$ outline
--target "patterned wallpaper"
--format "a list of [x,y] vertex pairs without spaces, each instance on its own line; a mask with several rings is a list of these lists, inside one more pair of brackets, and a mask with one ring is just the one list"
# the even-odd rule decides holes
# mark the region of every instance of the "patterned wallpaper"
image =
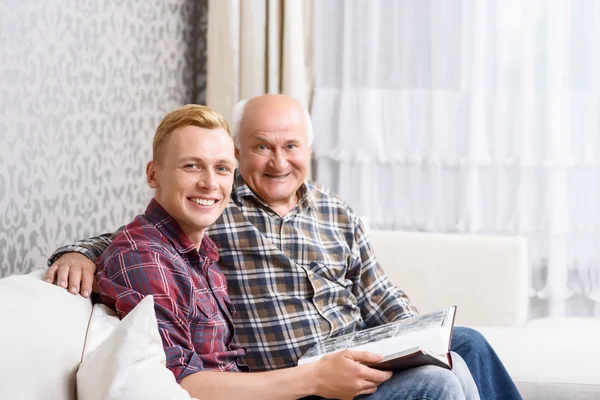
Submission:
[[59,245],[84,237],[116,229],[143,211],[151,195],[145,180],[145,166],[151,154],[151,138],[163,114],[180,105],[192,102],[204,102],[207,0],[0,0],[0,277],[44,267],[47,256]]

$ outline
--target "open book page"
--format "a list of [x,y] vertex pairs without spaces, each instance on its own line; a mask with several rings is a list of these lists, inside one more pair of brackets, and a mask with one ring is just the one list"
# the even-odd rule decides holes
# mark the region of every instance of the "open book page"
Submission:
[[360,350],[365,350],[389,356],[400,357],[404,354],[409,354],[419,350],[433,354],[440,359],[445,358],[449,348],[456,307],[454,306],[446,309],[405,319],[399,321],[337,337],[327,339],[317,344],[312,348],[299,360],[299,364],[315,361],[327,354],[349,348]]

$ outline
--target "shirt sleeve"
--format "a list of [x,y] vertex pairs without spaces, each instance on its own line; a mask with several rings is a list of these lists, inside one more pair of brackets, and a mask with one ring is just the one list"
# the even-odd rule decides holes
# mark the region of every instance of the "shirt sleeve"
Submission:
[[400,289],[392,285],[377,260],[364,227],[359,218],[355,216],[356,220],[354,240],[349,277],[353,282],[353,292],[357,300],[364,321],[369,327],[376,326],[412,316],[418,315],[417,309],[411,305],[408,296]]
[[98,261],[98,276],[99,293],[103,303],[116,310],[121,319],[126,315],[147,295],[154,295],[155,312],[166,358],[166,365],[173,373],[178,383],[188,375],[203,370],[203,362],[196,352],[192,342],[188,317],[193,296],[193,287],[185,266],[170,258],[157,252],[150,248],[139,247],[134,251],[128,250],[105,259],[101,257]]
[[106,233],[99,236],[93,237],[86,239],[80,240],[74,243],[57,248],[47,261],[48,268],[62,255],[71,252],[76,252],[82,254],[92,261],[96,261],[99,256],[105,251],[112,242],[114,238],[123,227],[112,233]]

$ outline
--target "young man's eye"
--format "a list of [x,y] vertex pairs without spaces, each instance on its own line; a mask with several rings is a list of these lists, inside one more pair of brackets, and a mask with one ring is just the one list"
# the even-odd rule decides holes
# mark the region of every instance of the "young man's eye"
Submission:
[[184,164],[184,169],[194,169],[198,168],[197,164],[186,164],[185,166]]
[[217,169],[217,171],[222,172],[230,172],[230,168],[226,166],[218,166]]

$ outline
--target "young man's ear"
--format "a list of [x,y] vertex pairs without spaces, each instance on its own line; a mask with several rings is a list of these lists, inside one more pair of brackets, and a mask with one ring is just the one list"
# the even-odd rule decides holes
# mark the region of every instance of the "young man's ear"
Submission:
[[147,182],[150,187],[154,189],[155,189],[159,186],[157,178],[157,166],[155,162],[151,161],[147,164],[146,168]]
[[238,161],[239,163],[239,150],[236,146],[234,149],[234,153],[235,157]]

